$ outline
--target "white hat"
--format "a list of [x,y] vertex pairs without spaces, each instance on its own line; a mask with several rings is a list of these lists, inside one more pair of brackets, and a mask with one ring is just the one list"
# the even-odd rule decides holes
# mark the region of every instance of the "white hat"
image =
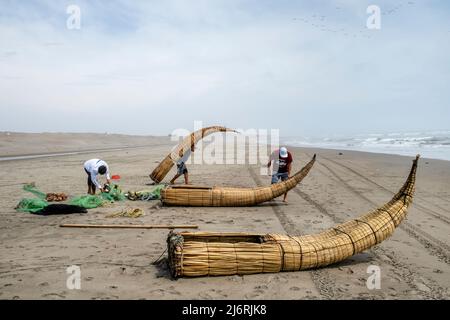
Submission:
[[281,147],[279,151],[279,155],[283,158],[287,158],[288,156],[288,152],[286,147]]

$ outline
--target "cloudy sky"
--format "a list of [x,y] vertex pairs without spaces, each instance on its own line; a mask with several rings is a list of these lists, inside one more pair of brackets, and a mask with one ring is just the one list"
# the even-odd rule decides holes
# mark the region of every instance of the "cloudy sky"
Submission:
[[[0,131],[53,132],[111,132],[137,134],[167,134],[176,128],[192,129],[194,120],[201,120],[205,125],[221,124],[237,128],[279,128],[282,135],[345,134],[421,130],[450,130],[450,1],[385,1],[343,0],[317,1],[217,0],[131,1],[114,0],[102,1],[30,1],[0,0]],[[377,4],[381,10],[381,30],[367,29],[367,6]],[[78,5],[81,11],[81,29],[67,29],[67,5]]]

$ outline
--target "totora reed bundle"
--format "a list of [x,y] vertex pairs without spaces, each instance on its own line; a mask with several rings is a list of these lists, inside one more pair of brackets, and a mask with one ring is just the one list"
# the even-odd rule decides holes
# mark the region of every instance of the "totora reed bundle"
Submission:
[[236,132],[235,130],[229,129],[225,127],[219,126],[211,126],[196,131],[185,137],[181,143],[173,149],[173,151],[165,157],[153,171],[150,175],[150,178],[156,183],[160,183],[171,169],[176,162],[183,156],[186,151],[190,150],[191,147],[196,145],[198,141],[211,134],[218,132]]
[[412,201],[415,187],[416,170],[419,157],[418,155],[413,163],[409,176],[401,189],[388,203],[358,218],[336,226],[318,234],[301,236],[295,236],[272,234],[263,235],[240,233],[218,233],[196,232],[169,233],[167,241],[169,266],[173,277],[187,277],[233,275],[239,275],[287,271],[295,271],[316,268],[339,262],[351,256],[375,246],[390,236],[405,217]]
[[271,200],[282,195],[293,188],[305,178],[314,164],[316,159],[316,155],[314,155],[310,162],[305,165],[301,170],[285,181],[265,187],[247,188],[215,187],[206,187],[185,185],[179,186],[169,186],[161,191],[161,199],[164,205],[182,206],[251,206]]

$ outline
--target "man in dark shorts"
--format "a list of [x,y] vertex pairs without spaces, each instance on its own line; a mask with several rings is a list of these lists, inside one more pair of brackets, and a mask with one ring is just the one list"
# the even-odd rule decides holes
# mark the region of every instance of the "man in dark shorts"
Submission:
[[177,165],[177,173],[169,183],[174,184],[176,179],[177,179],[182,175],[184,175],[185,184],[189,184],[189,180],[188,171],[185,163],[191,154],[191,152],[194,152],[196,146],[192,145],[190,146],[192,147],[183,154],[183,150],[180,150],[180,156],[183,156],[178,160]]
[[104,161],[99,159],[92,159],[84,162],[84,169],[88,176],[87,182],[88,186],[88,194],[95,195],[96,191],[96,187],[98,187],[102,193],[104,190],[100,183],[98,182],[97,177],[99,174],[102,175],[106,174],[107,178],[107,184],[111,183],[110,182],[110,176],[108,164]]
[[[293,162],[293,158],[291,154],[286,147],[281,147],[280,149],[273,152],[267,165],[269,169],[273,160],[274,163],[271,183],[273,184],[279,182],[279,180],[284,181],[288,179],[290,175],[292,162]],[[284,195],[283,202],[286,202],[287,192]]]

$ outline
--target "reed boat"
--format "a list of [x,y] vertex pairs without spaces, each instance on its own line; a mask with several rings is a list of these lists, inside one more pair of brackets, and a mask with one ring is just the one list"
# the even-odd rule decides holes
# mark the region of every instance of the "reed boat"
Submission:
[[156,183],[160,183],[171,169],[176,162],[183,156],[185,152],[189,150],[191,146],[195,146],[200,140],[209,135],[218,132],[235,132],[237,131],[221,126],[211,126],[196,131],[185,137],[182,142],[173,149],[159,164],[153,171],[150,175],[150,178]]
[[325,266],[342,261],[354,255],[370,248],[380,243],[392,235],[394,231],[406,216],[413,199],[415,187],[416,173],[419,155],[413,162],[410,173],[405,183],[389,202],[355,219],[313,235],[296,236],[273,234],[235,233],[184,232],[178,233],[170,232],[167,239],[169,266],[172,276],[179,277],[219,276],[306,270]]
[[317,156],[315,154],[312,159],[299,171],[285,181],[265,187],[247,188],[219,187],[189,186],[191,185],[171,186],[167,187],[161,191],[161,200],[164,205],[179,206],[204,206],[208,207],[229,206],[235,207],[242,206],[253,206],[271,200],[284,194],[293,188],[305,178],[314,164]]

